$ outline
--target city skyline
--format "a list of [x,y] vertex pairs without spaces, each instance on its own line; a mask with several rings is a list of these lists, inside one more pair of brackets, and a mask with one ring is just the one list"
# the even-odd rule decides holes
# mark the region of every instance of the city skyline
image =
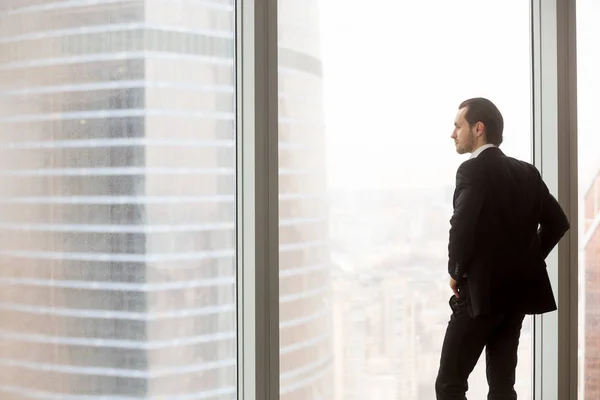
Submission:
[[[447,237],[456,169],[469,155],[458,156],[450,137],[458,104],[469,97],[486,96],[497,104],[505,117],[505,141],[501,147],[509,156],[531,161],[531,88],[529,4],[518,1],[499,2],[465,1],[393,2],[379,0],[369,3],[369,13],[362,2],[319,1],[324,94],[326,149],[331,217],[331,246],[334,275],[334,304],[352,298],[355,310],[343,316],[334,315],[336,399],[347,400],[377,395],[386,400],[432,400],[435,396],[433,389],[441,343],[449,314],[447,300],[450,294],[446,279]],[[369,340],[390,340],[394,332],[378,322],[376,315],[384,315],[390,300],[372,295],[381,278],[397,282],[399,301],[406,303],[417,300],[412,311],[396,315],[407,326],[415,326],[397,338],[399,349],[408,342],[407,348],[414,349],[414,359],[394,354],[393,346],[382,352],[368,351]],[[520,398],[531,398],[531,328],[528,318],[524,323],[517,386]],[[470,399],[486,396],[485,359],[483,355],[470,381]],[[342,345],[346,339],[365,347],[364,354],[345,355]],[[356,331],[344,340],[339,331],[350,333],[348,326],[355,326]],[[422,342],[423,326],[429,327],[428,342]],[[484,62],[500,55],[498,63]],[[504,23],[513,20],[510,28]],[[428,296],[419,296],[425,289]]]

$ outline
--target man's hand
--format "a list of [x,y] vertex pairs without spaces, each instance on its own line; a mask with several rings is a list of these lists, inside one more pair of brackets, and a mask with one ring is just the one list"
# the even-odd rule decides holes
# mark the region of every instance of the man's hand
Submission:
[[454,293],[457,299],[458,298],[460,297],[459,292],[457,285],[457,281],[450,277],[450,283],[449,281],[450,287]]

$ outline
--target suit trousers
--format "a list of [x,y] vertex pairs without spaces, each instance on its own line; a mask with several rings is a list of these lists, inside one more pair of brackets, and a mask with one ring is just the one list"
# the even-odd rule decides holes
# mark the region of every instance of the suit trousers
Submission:
[[447,328],[440,359],[440,364],[435,386],[437,400],[466,400],[466,393],[468,389],[468,378],[476,365],[485,346],[486,350],[486,372],[489,389],[488,400],[514,400],[518,398],[514,389],[518,347],[521,329],[525,314],[521,313],[506,313],[494,315],[481,315],[474,318],[469,315],[468,292],[461,290],[459,299],[453,295],[450,301],[452,312]]

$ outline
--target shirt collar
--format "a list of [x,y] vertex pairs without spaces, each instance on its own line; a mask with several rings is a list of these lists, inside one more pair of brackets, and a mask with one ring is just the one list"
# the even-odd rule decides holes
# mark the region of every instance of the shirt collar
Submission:
[[470,159],[472,158],[476,158],[478,156],[485,150],[492,147],[496,147],[492,144],[487,144],[483,145],[478,148],[471,154]]

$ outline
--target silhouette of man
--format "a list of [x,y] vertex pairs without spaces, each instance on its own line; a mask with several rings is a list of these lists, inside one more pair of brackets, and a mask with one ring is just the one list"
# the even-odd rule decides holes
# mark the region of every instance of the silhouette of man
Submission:
[[471,98],[460,104],[451,137],[459,154],[471,153],[471,157],[458,168],[453,202],[454,210],[450,223],[448,271],[450,275],[450,286],[454,293],[450,299],[452,313],[445,335],[435,387],[437,400],[465,400],[468,387],[468,378],[485,347],[487,380],[489,387],[488,400],[512,400],[518,398],[514,388],[518,345],[523,319],[526,314],[539,314],[553,311],[557,308],[546,268],[545,259],[569,228],[568,219],[555,198],[551,195],[540,174],[533,165],[507,156],[498,148],[503,140],[503,118],[497,107],[486,98]]

